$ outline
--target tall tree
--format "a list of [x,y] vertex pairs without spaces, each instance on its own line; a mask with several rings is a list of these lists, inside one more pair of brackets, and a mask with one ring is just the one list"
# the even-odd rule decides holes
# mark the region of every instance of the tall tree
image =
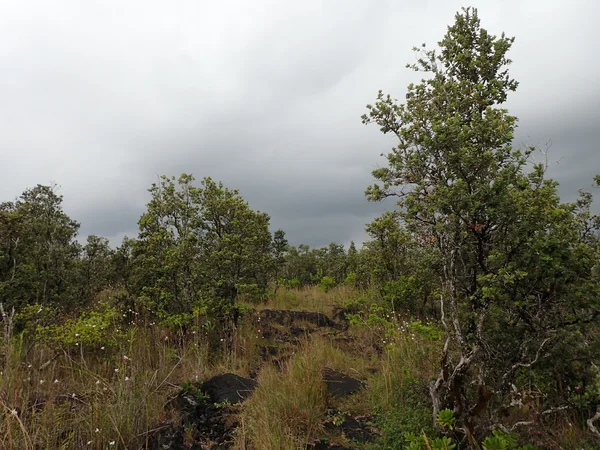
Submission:
[[252,210],[235,189],[231,190],[209,178],[204,178],[199,186],[194,186],[194,177],[183,173],[177,180],[163,176],[158,184],[153,184],[149,191],[152,196],[147,209],[139,220],[140,232],[139,241],[133,246],[133,254],[137,265],[135,278],[138,290],[147,306],[162,316],[189,313],[198,302],[211,301],[231,304],[240,293],[256,296],[265,293],[268,281],[271,253],[271,235],[268,229],[270,216]]
[[[440,259],[439,278],[442,286],[439,306],[447,337],[443,350],[440,373],[430,388],[435,418],[440,409],[452,408],[460,428],[471,441],[478,424],[501,420],[496,414],[521,370],[538,365],[566,333],[571,333],[598,311],[598,288],[590,283],[590,260],[596,257],[590,247],[580,245],[578,222],[574,218],[574,205],[560,204],[555,183],[544,178],[545,167],[537,164],[530,173],[524,173],[533,148],[521,152],[511,147],[517,119],[501,106],[518,84],[509,76],[507,55],[514,38],[493,36],[480,26],[477,10],[468,8],[457,14],[437,50],[418,49],[418,60],[411,68],[427,75],[420,83],[409,85],[405,103],[401,104],[381,92],[363,119],[364,123],[376,123],[383,133],[392,133],[399,143],[387,156],[388,166],[372,172],[379,182],[368,189],[367,194],[373,201],[397,196],[401,207],[399,214],[411,232],[420,237],[423,245],[434,245]],[[488,410],[491,400],[499,408]]]
[[275,291],[276,293],[279,285],[279,279],[280,273],[285,263],[285,256],[289,248],[289,243],[285,236],[285,231],[279,229],[274,232],[273,236],[272,245],[272,252],[274,269],[275,287]]
[[91,299],[96,294],[110,285],[114,278],[114,271],[112,266],[114,253],[110,246],[107,238],[91,235],[87,239],[86,245],[83,246],[80,264],[80,269],[81,277],[79,281],[80,287],[80,297],[83,299]]
[[9,305],[20,306],[31,303],[52,304],[70,308],[81,301],[77,298],[76,269],[81,248],[75,239],[80,225],[68,216],[62,208],[62,196],[58,195],[54,186],[39,185],[27,190],[14,202],[3,203],[0,207],[0,265],[0,301]]

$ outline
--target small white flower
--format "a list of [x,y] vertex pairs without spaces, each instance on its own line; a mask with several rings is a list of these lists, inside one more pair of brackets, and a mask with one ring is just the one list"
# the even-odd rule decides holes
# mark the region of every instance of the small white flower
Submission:
[[130,380],[131,379],[127,376],[126,375],[125,380],[126,382]]
[[75,343],[75,346],[79,346],[79,343]]
[[124,355],[123,354],[123,359],[127,361],[127,360],[131,360],[130,359],[128,356]]
[[58,379],[57,379],[55,379],[53,383],[55,384],[60,382],[59,381]]
[[72,397],[72,398],[76,398],[77,397],[75,392],[74,394],[73,392]]
[[42,384],[46,381],[44,380],[41,380],[39,381],[41,385]]
[[75,337],[79,337],[81,335],[79,333],[75,333]]
[[105,347],[103,346],[102,345],[101,350],[105,350]]
[[95,430],[95,433],[99,433],[100,431],[99,427],[98,429],[97,427]]
[[16,409],[12,409],[11,412],[12,415],[16,416],[18,415],[18,411]]
[[91,439],[90,441],[88,441],[86,445],[91,445],[92,443]]
[[116,368],[115,367],[114,372],[118,373],[116,372],[119,372],[119,370],[120,369]]
[[95,384],[98,385],[100,384],[100,380],[97,380]]
[[114,441],[110,441],[109,444],[110,446],[114,446],[115,445],[115,441],[113,440]]

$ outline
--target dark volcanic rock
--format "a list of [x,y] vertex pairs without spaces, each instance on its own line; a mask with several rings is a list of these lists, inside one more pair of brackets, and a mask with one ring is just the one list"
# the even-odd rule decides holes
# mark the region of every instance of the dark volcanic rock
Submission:
[[327,392],[334,397],[346,397],[360,390],[364,387],[362,382],[356,379],[347,376],[341,373],[326,367],[323,371],[323,378],[327,386]]
[[[234,440],[233,433],[237,426],[234,412],[238,410],[233,406],[226,406],[218,405],[228,401],[232,404],[241,402],[249,396],[256,387],[257,383],[253,380],[241,377],[231,373],[227,373],[212,378],[201,385],[201,390],[210,397],[211,402],[206,401],[183,389],[169,402],[169,406],[180,412],[181,420],[179,424],[167,423],[148,436],[148,448],[152,450],[176,450],[187,448],[194,450],[209,449],[230,449]],[[191,442],[184,443],[185,429],[191,430]]]
[[348,447],[342,446],[336,444],[332,444],[327,441],[320,441],[320,440],[315,442],[308,445],[306,449],[313,450],[352,450]]
[[202,390],[210,397],[212,402],[219,403],[228,402],[232,404],[244,401],[254,390],[257,386],[257,382],[251,379],[246,378],[230,373],[220,375],[216,376],[203,383]]
[[380,433],[372,422],[372,416],[360,416],[354,417],[346,414],[344,415],[338,410],[329,410],[328,413],[331,416],[343,417],[342,421],[336,424],[332,421],[325,423],[325,429],[334,434],[340,432],[348,439],[355,442],[366,442],[373,441]]

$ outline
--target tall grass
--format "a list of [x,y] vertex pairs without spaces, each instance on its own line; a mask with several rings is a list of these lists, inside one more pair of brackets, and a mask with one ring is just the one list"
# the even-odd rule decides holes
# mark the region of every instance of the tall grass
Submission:
[[257,306],[261,309],[298,310],[331,313],[332,309],[338,307],[342,307],[346,301],[357,296],[359,294],[355,288],[347,285],[339,285],[326,292],[317,286],[309,286],[293,289],[280,288],[274,296],[265,303]]
[[206,355],[196,342],[182,349],[173,348],[154,331],[141,328],[132,328],[126,340],[116,349],[104,350],[100,347],[73,351],[51,349],[39,343],[27,344],[17,336],[2,346],[2,368],[0,376],[0,418],[0,448],[13,449],[66,449],[143,448],[154,430],[166,422],[176,420],[176,411],[165,407],[180,382],[191,374],[181,372],[184,367],[189,370],[192,361],[196,361],[196,373],[200,378],[204,375],[199,368]]
[[241,425],[236,446],[240,449],[283,450],[290,449],[305,448],[310,440],[319,436],[322,431],[321,425],[326,412],[325,389],[322,378],[320,365],[315,363],[310,351],[312,346],[306,342],[303,347],[286,365],[281,373],[275,367],[267,365],[262,368],[258,378],[259,386],[253,395],[244,405],[244,410],[240,419]]

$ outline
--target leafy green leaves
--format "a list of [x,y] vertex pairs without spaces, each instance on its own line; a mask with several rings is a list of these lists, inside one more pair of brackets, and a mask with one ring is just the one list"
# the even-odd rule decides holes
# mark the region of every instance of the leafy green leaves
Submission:
[[[434,255],[436,260],[422,279],[440,279],[439,306],[447,338],[442,358],[442,370],[431,391],[435,414],[449,406],[456,414],[457,428],[466,429],[467,436],[473,434],[472,427],[489,405],[490,398],[479,392],[493,392],[500,404],[519,368],[539,366],[554,345],[600,312],[600,293],[594,276],[599,259],[597,238],[600,221],[588,211],[592,197],[583,195],[578,204],[561,204],[555,181],[545,179],[545,165],[528,164],[533,149],[517,150],[511,148],[517,121],[502,105],[519,84],[509,76],[507,54],[514,40],[502,34],[498,38],[481,28],[477,10],[467,7],[458,14],[436,50],[416,49],[418,58],[411,68],[425,75],[421,82],[409,85],[405,103],[401,104],[381,91],[362,119],[364,123],[376,123],[383,133],[395,136],[398,143],[387,156],[388,166],[372,171],[377,183],[367,189],[368,199],[377,201],[396,196],[400,209],[393,215],[388,213],[373,223],[368,230],[388,255],[378,267],[392,267],[393,291],[386,294],[395,299],[407,298],[407,277],[397,269],[412,243],[418,242],[426,255]],[[588,354],[583,345],[576,350]]]
[[147,306],[160,316],[166,317],[173,314],[189,313],[194,306],[209,300],[232,302],[241,293],[251,297],[260,296],[265,291],[271,266],[272,250],[268,215],[251,210],[236,190],[231,190],[209,178],[204,178],[199,187],[193,185],[194,179],[191,175],[183,174],[177,180],[163,176],[159,184],[153,184],[150,189],[151,197],[147,210],[140,219],[140,239],[135,245],[135,258],[138,266],[137,277],[137,289]]

